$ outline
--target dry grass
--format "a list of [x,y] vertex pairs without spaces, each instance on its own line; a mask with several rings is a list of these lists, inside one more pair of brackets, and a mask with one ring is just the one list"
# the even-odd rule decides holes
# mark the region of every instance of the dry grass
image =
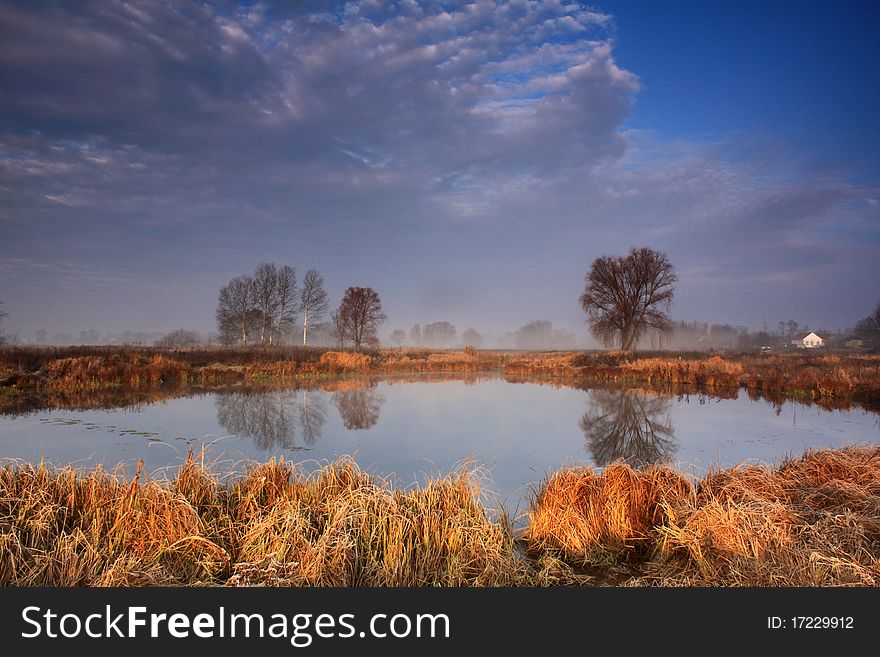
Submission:
[[880,446],[811,452],[773,468],[747,465],[711,473],[692,490],[675,473],[662,467],[638,473],[618,464],[598,475],[587,469],[564,471],[551,476],[531,509],[527,538],[531,551],[548,553],[571,565],[628,564],[628,584],[740,586],[780,586],[877,585],[880,581]]
[[612,464],[600,474],[587,467],[562,470],[549,477],[532,506],[525,538],[533,554],[549,552],[577,565],[594,565],[650,556],[657,538],[657,528],[665,524],[665,506],[676,503],[692,494],[692,487],[681,474],[664,467],[651,468],[640,472],[622,464]]
[[640,472],[616,463],[599,474],[587,468],[565,469],[550,476],[533,503],[521,540],[530,558],[522,558],[505,517],[496,522],[481,501],[478,473],[464,469],[414,488],[397,489],[387,480],[363,473],[350,459],[332,463],[309,475],[281,460],[255,466],[241,478],[222,483],[192,454],[173,479],[95,469],[91,471],[12,463],[0,470],[0,585],[24,586],[279,585],[314,586],[536,586],[596,584],[685,586],[876,586],[880,581],[880,445],[808,453],[774,468],[747,465],[712,472],[695,486],[673,470],[657,466]]
[[387,349],[370,352],[277,346],[266,348],[226,348],[172,349],[123,347],[0,348],[0,389],[53,391],[107,388],[118,386],[177,385],[185,383],[214,384],[272,379],[284,380],[358,374],[445,373],[502,373],[509,377],[544,377],[584,381],[629,382],[720,389],[744,389],[766,396],[791,395],[828,404],[852,402],[880,404],[880,356],[794,353],[708,355],[704,353],[546,352],[507,353],[467,348],[463,350]]
[[507,356],[496,352],[478,350],[472,347],[467,347],[463,350],[394,349],[380,351],[378,367],[383,372],[465,372],[469,373],[497,371],[506,363]]
[[172,481],[149,478],[139,471],[131,481],[100,469],[82,474],[69,467],[60,469],[12,463],[0,471],[0,585],[30,586],[175,585],[189,584],[354,586],[505,585],[523,583],[528,566],[514,555],[513,541],[506,525],[493,523],[479,499],[479,486],[472,472],[461,471],[412,490],[395,490],[388,482],[362,473],[352,461],[333,462],[309,477],[283,461],[259,465],[238,481],[220,484],[193,455]]

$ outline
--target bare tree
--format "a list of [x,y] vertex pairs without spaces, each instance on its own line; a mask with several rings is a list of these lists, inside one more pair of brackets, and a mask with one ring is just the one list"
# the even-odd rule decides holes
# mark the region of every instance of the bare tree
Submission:
[[634,249],[626,256],[620,257],[603,256],[595,259],[585,277],[586,286],[580,298],[580,304],[585,312],[593,334],[607,346],[617,342],[622,350],[631,351],[648,329],[663,335],[671,334],[672,323],[668,315],[668,308],[671,303],[677,278],[673,268],[666,255],[648,248]]
[[406,334],[404,330],[400,329],[394,329],[390,335],[390,339],[392,343],[399,347],[403,344],[406,338]]
[[309,270],[304,277],[300,300],[300,305],[303,315],[303,346],[307,346],[308,338],[309,322],[319,322],[328,309],[328,297],[324,287],[323,277],[315,270]]
[[341,338],[351,340],[356,349],[360,349],[363,345],[374,346],[378,345],[377,328],[386,319],[386,315],[382,312],[381,300],[377,292],[370,287],[351,287],[346,290],[337,313],[338,317],[338,324],[341,328]]
[[[292,266],[284,265],[277,270],[275,290],[275,303],[276,313],[273,319],[273,334],[277,336],[280,341],[285,337],[296,322],[297,304],[297,294],[296,271]],[[270,333],[269,340],[271,345],[273,335]]]
[[255,294],[254,307],[260,312],[259,325],[259,341],[261,345],[266,343],[272,334],[274,321],[278,308],[277,286],[278,282],[278,271],[275,263],[262,263],[256,269],[253,277]]
[[462,338],[464,345],[479,348],[482,346],[483,337],[475,328],[467,328],[462,334]]
[[230,343],[237,341],[244,345],[248,344],[251,333],[251,326],[254,320],[255,288],[253,279],[247,276],[240,276],[232,279],[220,292],[216,317],[222,342]]

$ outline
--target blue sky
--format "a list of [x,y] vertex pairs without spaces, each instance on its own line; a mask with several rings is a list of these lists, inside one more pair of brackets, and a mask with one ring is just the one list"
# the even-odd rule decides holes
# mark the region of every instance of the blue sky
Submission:
[[666,137],[709,140],[750,134],[783,141],[810,157],[836,164],[869,182],[876,181],[878,172],[877,153],[880,143],[873,112],[880,104],[880,85],[871,77],[870,62],[880,61],[880,43],[875,26],[880,23],[880,4],[873,2],[678,2],[667,3],[611,2],[604,7],[614,15],[617,28],[616,59],[621,66],[637,72],[643,85],[626,125],[645,130],[655,130]]
[[844,328],[870,312],[880,299],[880,173],[878,165],[877,11],[873,3],[706,3],[426,2],[278,3],[116,2],[0,2],[0,290],[10,331],[212,329],[217,292],[225,282],[267,260],[322,271],[334,304],[349,285],[372,286],[381,294],[388,319],[385,331],[438,320],[499,335],[539,317],[586,335],[577,299],[593,258],[647,245],[667,252],[679,275],[673,317],[760,327],[793,318],[812,327]]

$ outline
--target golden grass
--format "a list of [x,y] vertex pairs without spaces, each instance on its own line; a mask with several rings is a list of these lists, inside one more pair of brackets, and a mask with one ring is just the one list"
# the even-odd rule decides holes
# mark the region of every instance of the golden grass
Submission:
[[552,552],[568,561],[580,565],[612,562],[649,555],[656,540],[656,528],[663,525],[666,505],[675,503],[693,493],[691,486],[683,476],[665,467],[652,468],[639,472],[622,463],[608,466],[600,475],[587,466],[559,471],[549,477],[532,506],[525,538],[532,553]]
[[514,555],[513,541],[504,524],[494,524],[479,499],[479,487],[471,472],[461,471],[412,490],[395,490],[387,481],[364,474],[349,459],[331,463],[309,477],[282,460],[259,465],[238,481],[220,485],[192,455],[172,481],[149,478],[139,471],[130,481],[100,468],[87,472],[13,463],[0,470],[0,585],[31,586],[175,585],[188,584],[351,586],[507,585],[523,583],[528,567]]
[[90,389],[112,385],[126,385],[134,387],[144,384],[162,384],[186,382],[189,369],[185,363],[160,355],[149,357],[134,355],[127,357],[120,354],[106,356],[94,356],[63,358],[51,361],[46,366],[45,371],[50,388],[61,389]]
[[741,586],[808,586],[851,585],[876,586],[880,581],[880,445],[812,452],[774,468],[746,465],[710,473],[693,489],[665,467],[636,472],[617,464],[599,475],[587,469],[565,470],[550,477],[532,507],[526,538],[532,552],[544,552],[573,565],[628,564],[630,584]]
[[507,377],[533,377],[567,379],[574,381],[636,382],[659,386],[689,386],[719,390],[746,388],[750,394],[796,396],[825,404],[860,403],[880,403],[880,356],[847,354],[737,354],[590,352],[497,352],[467,348],[463,350],[389,349],[367,352],[342,351],[300,347],[167,349],[122,347],[14,348],[0,348],[0,388],[6,390],[69,391],[119,387],[165,386],[187,384],[224,384],[241,381],[283,380],[361,374],[444,373],[502,373]]
[[138,472],[128,480],[121,471],[60,469],[12,462],[0,470],[0,586],[140,586],[165,585],[314,586],[535,586],[596,584],[686,586],[876,586],[880,581],[880,445],[806,453],[775,468],[746,465],[711,472],[695,485],[669,468],[653,467],[639,472],[617,463],[598,473],[588,468],[565,469],[549,476],[531,506],[528,525],[517,541],[503,512],[497,522],[481,501],[479,474],[465,468],[417,487],[397,489],[387,480],[364,473],[349,458],[334,462],[309,475],[283,460],[253,466],[243,477],[221,483],[194,454],[171,480]]

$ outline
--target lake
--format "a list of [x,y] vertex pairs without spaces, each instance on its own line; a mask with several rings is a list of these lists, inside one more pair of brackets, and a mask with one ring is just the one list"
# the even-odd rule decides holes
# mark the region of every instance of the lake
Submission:
[[50,408],[0,416],[0,457],[83,466],[125,464],[129,475],[140,458],[149,472],[167,468],[170,475],[191,447],[209,443],[207,454],[216,472],[239,472],[248,460],[264,461],[275,456],[304,463],[306,468],[349,454],[368,472],[392,476],[403,486],[452,469],[467,459],[485,469],[486,487],[515,515],[526,510],[530,492],[550,472],[564,465],[583,464],[601,467],[620,458],[636,466],[660,461],[699,477],[712,465],[729,466],[740,462],[775,463],[787,455],[800,455],[806,449],[880,442],[880,416],[864,409],[830,410],[791,401],[776,403],[750,399],[743,391],[729,399],[694,393],[673,395],[636,388],[548,384],[544,382],[512,383],[496,377],[461,379],[429,376],[392,379],[349,379],[308,387],[277,389],[243,388],[196,392],[155,401],[147,400],[121,407],[90,410]]

